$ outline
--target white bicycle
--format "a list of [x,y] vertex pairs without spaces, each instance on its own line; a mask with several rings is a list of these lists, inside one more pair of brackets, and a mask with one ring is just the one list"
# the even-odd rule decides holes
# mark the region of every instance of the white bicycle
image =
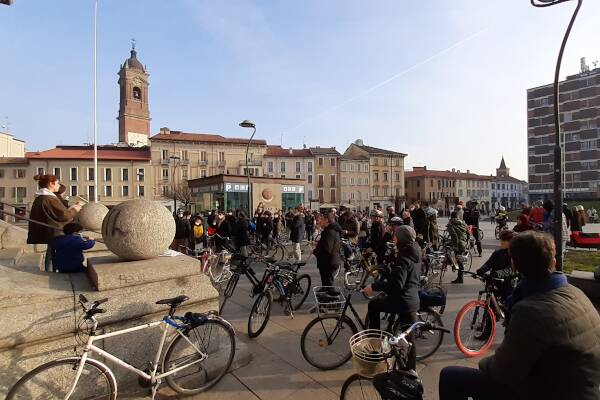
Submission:
[[[90,305],[85,296],[79,295],[79,302],[83,309],[82,321],[89,324],[89,337],[81,356],[55,360],[39,366],[25,375],[12,387],[7,396],[7,400],[26,399],[39,399],[89,400],[93,399],[112,400],[117,399],[117,382],[111,369],[102,362],[90,357],[93,352],[138,375],[142,386],[150,387],[153,400],[163,379],[171,388],[179,393],[187,395],[199,393],[213,387],[228,371],[234,358],[235,348],[235,336],[233,328],[227,321],[216,315],[210,314],[198,314],[189,312],[182,316],[175,316],[176,308],[189,298],[184,296],[161,300],[156,303],[170,306],[169,313],[162,320],[104,334],[96,334],[98,323],[95,316],[106,311],[98,307],[108,299],[97,300]],[[163,332],[155,358],[145,369],[135,367],[95,345],[94,342],[125,334],[161,326]],[[161,359],[168,332],[174,330],[176,335],[167,345],[164,355]]]

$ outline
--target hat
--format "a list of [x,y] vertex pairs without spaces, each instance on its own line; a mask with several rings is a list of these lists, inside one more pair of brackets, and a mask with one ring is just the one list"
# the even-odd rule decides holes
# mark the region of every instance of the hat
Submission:
[[396,216],[392,218],[391,217],[390,222],[392,225],[396,225],[394,224],[402,225],[403,223],[403,221],[401,217]]
[[411,227],[407,225],[403,225],[399,227],[398,227],[395,232],[395,236],[398,240],[400,244],[410,243],[416,240],[416,233],[414,229]]

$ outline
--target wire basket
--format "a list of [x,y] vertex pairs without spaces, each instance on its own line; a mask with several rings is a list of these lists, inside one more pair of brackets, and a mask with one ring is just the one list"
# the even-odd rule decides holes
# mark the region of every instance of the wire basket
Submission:
[[337,315],[341,314],[345,303],[345,298],[341,288],[334,286],[315,286],[313,289],[318,315]]
[[352,354],[352,362],[355,372],[364,377],[371,378],[378,374],[387,372],[393,364],[393,357],[389,356],[391,348],[388,340],[394,336],[390,333],[385,331],[371,329],[362,331],[352,336],[349,341]]

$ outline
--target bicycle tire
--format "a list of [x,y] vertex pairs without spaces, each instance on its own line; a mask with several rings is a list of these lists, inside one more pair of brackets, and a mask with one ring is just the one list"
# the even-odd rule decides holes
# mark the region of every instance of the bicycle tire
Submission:
[[[466,357],[473,357],[485,354],[494,341],[496,329],[496,319],[493,310],[487,306],[485,302],[480,300],[474,300],[469,302],[462,307],[457,315],[454,326],[454,336],[457,347]],[[474,308],[474,320],[470,322],[466,320],[468,312]],[[469,330],[470,334],[465,339],[461,333],[466,326]],[[481,345],[475,347],[475,342],[471,342],[471,338],[481,343]],[[481,312],[481,321],[476,320]],[[472,335],[480,331],[479,337]]]
[[[317,368],[323,370],[332,370],[346,363],[351,357],[349,342],[350,337],[358,332],[357,328],[350,318],[344,315],[332,315],[330,316],[318,317],[309,322],[305,328],[301,336],[301,349],[303,356],[308,363]],[[326,353],[329,355],[338,355],[338,359],[330,363],[322,362],[315,359],[309,346],[315,345],[315,353],[322,355]],[[333,334],[335,329],[339,329],[333,338],[332,343],[328,343],[329,331]],[[334,343],[337,347],[334,349],[329,349]],[[338,321],[341,321],[340,327],[337,328]],[[310,333],[314,334],[314,339],[312,334],[309,338]],[[340,335],[343,330],[344,335]],[[311,332],[315,326],[314,332]],[[331,325],[334,320],[335,324]],[[327,323],[328,327],[324,327]]]
[[276,263],[277,262],[282,261],[286,253],[284,246],[280,244],[276,244],[272,246],[272,247],[267,253],[267,257],[274,259]]
[[[426,359],[435,353],[442,344],[444,336],[444,332],[439,330],[427,331],[417,328],[413,334],[413,342],[415,346],[416,354],[416,358],[418,361]],[[443,323],[440,314],[431,308],[427,308],[418,312],[417,315],[419,321],[428,322],[432,322],[434,326],[443,327]],[[429,341],[428,345],[426,345],[425,341]],[[395,330],[395,334],[400,333]]]
[[500,227],[498,224],[495,228],[495,237],[498,241],[499,239]]
[[[209,356],[206,359],[165,377],[166,382],[172,389],[181,394],[188,395],[196,394],[207,390],[217,384],[228,371],[233,361],[235,353],[235,336],[231,326],[219,319],[208,319],[205,323],[186,330],[184,334],[200,350]],[[176,362],[183,358],[187,362],[194,361],[193,357],[199,354],[182,336],[178,335],[170,344],[165,354],[162,366],[163,373],[180,366]],[[210,338],[200,337],[201,331],[208,331]],[[202,384],[198,387],[187,387],[188,383],[192,385]],[[218,337],[217,328],[223,335]],[[217,351],[214,355],[210,354],[213,349]]]
[[483,230],[478,228],[477,230],[478,234],[479,241],[481,242],[484,238],[484,234]]
[[[24,375],[9,391],[6,398],[7,400],[34,399],[46,399],[51,398],[60,399],[65,398],[71,388],[72,380],[65,379],[65,373],[73,373],[73,380],[77,371],[77,367],[81,359],[80,357],[70,357],[49,362],[41,365]],[[86,361],[74,393],[69,397],[73,400],[95,398],[106,400],[115,400],[117,397],[117,385],[114,377],[109,369],[94,359],[87,359]],[[96,388],[98,379],[93,377],[97,374],[97,378],[102,377],[106,382],[106,394],[96,397],[92,393],[97,393]],[[42,374],[53,368],[62,366],[64,367],[45,378]],[[63,391],[56,386],[62,383],[67,384]],[[48,387],[40,387],[41,383],[45,383]],[[90,393],[94,396],[90,398]]]
[[340,400],[381,400],[382,398],[373,385],[371,378],[367,378],[358,374],[353,374],[343,383],[340,394]]
[[[311,287],[311,277],[307,274],[303,274],[299,276],[294,278],[292,285],[289,289],[291,291],[290,296],[290,303],[293,311],[300,309],[299,308],[303,305],[309,294]],[[298,301],[294,300],[298,298]],[[297,297],[294,296],[297,295]]]
[[[262,333],[266,326],[269,321],[272,303],[271,294],[269,291],[265,291],[260,293],[254,303],[248,318],[248,336],[251,338],[256,338]],[[256,330],[253,322],[256,317],[259,322],[259,326]],[[258,317],[262,315],[262,322]]]
[[465,255],[467,259],[463,265],[465,271],[470,271],[472,267],[473,263],[473,253],[470,251],[468,251]]

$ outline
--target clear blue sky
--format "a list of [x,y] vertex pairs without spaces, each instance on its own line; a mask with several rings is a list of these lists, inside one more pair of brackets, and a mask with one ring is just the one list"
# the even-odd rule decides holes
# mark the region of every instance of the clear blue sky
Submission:
[[[407,166],[422,165],[438,169],[459,168],[489,174],[498,166],[502,152],[514,176],[526,179],[526,88],[552,82],[555,55],[575,2],[541,10],[531,7],[528,0],[323,1],[319,0],[292,1],[100,0],[99,13],[98,113],[100,143],[117,142],[118,68],[129,55],[130,38],[136,38],[139,59],[148,66],[153,134],[163,126],[182,131],[219,133],[228,136],[244,136],[249,133],[236,125],[242,119],[252,119],[258,126],[257,137],[286,146],[335,145],[341,152],[355,138],[363,138],[366,144],[408,153]],[[8,115],[11,133],[26,140],[29,151],[49,148],[57,144],[78,144],[92,140],[92,0],[16,0],[12,7],[0,7],[0,120]],[[598,43],[600,2],[586,0],[572,34],[563,65],[563,75],[579,72],[579,58],[586,55],[589,64],[600,57]]]

